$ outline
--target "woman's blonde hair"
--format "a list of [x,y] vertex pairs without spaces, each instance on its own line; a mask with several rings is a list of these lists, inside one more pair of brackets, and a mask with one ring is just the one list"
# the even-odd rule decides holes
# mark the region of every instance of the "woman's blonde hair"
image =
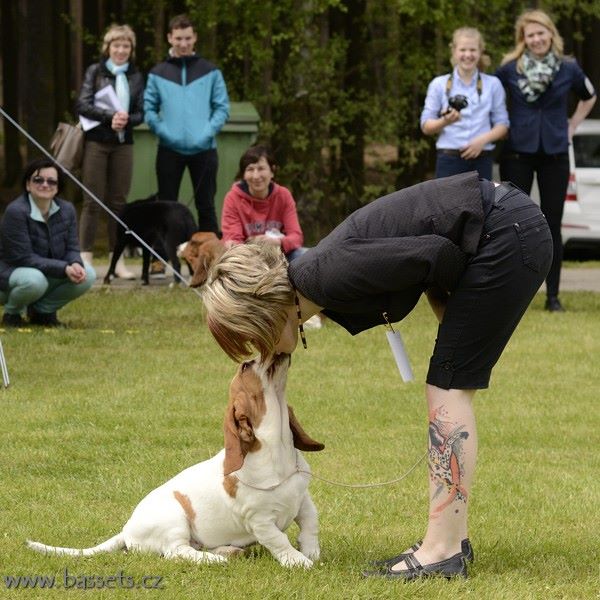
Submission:
[[202,292],[208,327],[217,342],[231,359],[240,362],[257,350],[264,360],[273,354],[275,346],[279,340],[287,320],[289,307],[294,305],[294,291],[287,273],[288,263],[279,247],[262,243],[250,243],[235,246],[226,251],[218,261],[212,265]]
[[517,60],[517,70],[521,73],[521,59],[526,49],[524,34],[524,30],[527,25],[536,24],[543,26],[551,32],[552,38],[551,51],[559,58],[563,58],[564,46],[563,40],[558,31],[553,21],[548,14],[541,10],[537,9],[532,9],[524,12],[519,16],[515,24],[515,48],[504,56],[501,64],[505,64],[513,60]]
[[484,53],[485,49],[485,43],[482,35],[476,28],[470,27],[462,27],[457,29],[453,32],[452,41],[448,44],[451,52],[450,60],[452,65],[456,66],[456,61],[454,58],[454,51],[458,43],[458,38],[465,37],[477,40],[478,47],[480,52],[480,57],[477,66],[480,71],[482,71],[489,67],[491,63],[490,57]]
[[104,36],[101,50],[103,55],[107,56],[109,55],[108,50],[111,43],[118,40],[130,41],[132,49],[131,54],[131,58],[133,58],[136,44],[136,37],[134,32],[130,26],[124,25],[112,24],[107,30]]

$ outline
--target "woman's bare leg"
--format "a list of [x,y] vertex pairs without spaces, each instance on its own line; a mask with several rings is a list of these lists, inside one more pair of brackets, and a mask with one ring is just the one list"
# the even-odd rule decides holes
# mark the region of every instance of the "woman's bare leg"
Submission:
[[[467,513],[469,497],[475,471],[477,451],[477,436],[475,418],[472,402],[475,390],[445,390],[428,384],[426,390],[429,414],[429,477],[430,499],[428,528],[421,547],[413,555],[423,565],[439,562],[456,554],[461,551],[461,540],[467,537]],[[402,570],[407,568],[403,561],[394,566],[393,570]]]

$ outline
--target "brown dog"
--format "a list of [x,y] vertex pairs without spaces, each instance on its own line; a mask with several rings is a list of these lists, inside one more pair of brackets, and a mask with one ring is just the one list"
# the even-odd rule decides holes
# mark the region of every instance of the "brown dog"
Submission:
[[205,283],[208,271],[212,263],[222,255],[226,249],[224,243],[212,232],[195,232],[188,241],[178,247],[177,255],[188,263],[193,274],[190,284],[191,287],[199,287]]

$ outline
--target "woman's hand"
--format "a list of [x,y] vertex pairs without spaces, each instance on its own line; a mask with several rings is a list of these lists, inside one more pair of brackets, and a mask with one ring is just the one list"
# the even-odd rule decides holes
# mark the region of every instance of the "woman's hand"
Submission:
[[72,282],[77,284],[82,282],[86,280],[86,272],[83,266],[78,263],[72,263],[65,268],[65,273],[68,279]]
[[441,116],[442,123],[444,127],[448,125],[452,124],[458,121],[461,117],[460,112],[453,108],[449,108],[448,111]]
[[129,113],[122,111],[117,111],[113,116],[111,125],[112,129],[116,131],[120,131],[124,129],[127,125],[129,118]]
[[429,119],[422,125],[422,130],[425,135],[433,135],[437,134],[447,126],[452,124],[461,119],[460,112],[453,108],[449,108],[448,111],[436,119]]
[[487,140],[481,138],[481,136],[478,136],[469,141],[467,145],[461,149],[461,158],[468,160],[476,159],[480,155],[483,150]]

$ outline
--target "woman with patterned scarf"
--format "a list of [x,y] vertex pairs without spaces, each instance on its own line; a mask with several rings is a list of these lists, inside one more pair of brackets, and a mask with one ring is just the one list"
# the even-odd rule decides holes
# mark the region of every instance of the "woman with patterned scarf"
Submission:
[[[85,134],[85,145],[82,172],[83,183],[114,212],[119,214],[125,205],[131,184],[133,167],[133,141],[132,128],[143,122],[143,103],[144,81],[143,75],[132,63],[136,40],[134,31],[128,26],[114,24],[109,27],[103,39],[101,60],[87,69],[76,106],[78,114],[88,119],[88,129]],[[91,264],[98,220],[102,208],[85,193],[80,223],[81,255],[85,262]],[[121,110],[101,104],[95,94],[108,86],[113,88]],[[115,272],[117,276],[126,279],[132,279],[136,276],[126,269],[123,259],[119,258]],[[115,246],[117,222],[108,218],[108,236],[110,250]]]
[[[558,298],[562,254],[561,223],[569,175],[568,145],[576,128],[591,110],[596,100],[596,94],[593,86],[576,61],[563,55],[563,41],[554,23],[546,13],[540,10],[528,10],[517,19],[515,27],[515,48],[505,56],[496,74],[505,86],[509,100],[510,132],[500,160],[500,178],[514,183],[529,195],[535,172],[539,188],[542,210],[546,217],[552,233],[554,256],[552,265],[546,281],[547,294],[546,309],[555,312],[564,310]],[[570,120],[567,115],[569,94],[571,90],[578,96],[579,102]]]

